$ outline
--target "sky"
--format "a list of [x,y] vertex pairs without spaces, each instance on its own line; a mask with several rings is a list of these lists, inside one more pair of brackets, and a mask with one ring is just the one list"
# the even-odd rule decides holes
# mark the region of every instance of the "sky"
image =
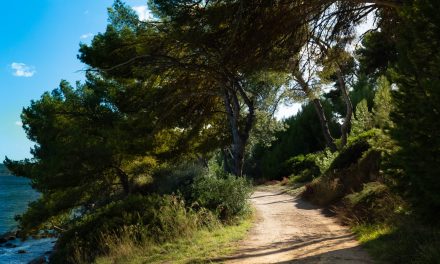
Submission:
[[[33,145],[27,138],[21,126],[20,115],[23,108],[30,105],[31,100],[38,100],[45,91],[50,91],[56,88],[62,79],[73,83],[78,80],[83,80],[84,73],[80,71],[86,67],[77,58],[79,43],[89,43],[94,35],[105,30],[107,23],[107,7],[112,6],[113,0],[15,0],[2,2],[2,16],[0,16],[0,154],[0,162],[7,156],[12,159],[31,158],[30,150]],[[126,3],[133,7],[138,11],[141,18],[146,17],[146,0],[127,0]]]

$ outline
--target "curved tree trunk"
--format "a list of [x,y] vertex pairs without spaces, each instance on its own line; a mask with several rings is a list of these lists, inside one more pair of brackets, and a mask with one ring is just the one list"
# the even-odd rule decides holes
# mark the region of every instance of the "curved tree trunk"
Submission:
[[[243,168],[245,152],[245,148],[249,138],[250,131],[252,128],[254,122],[255,116],[254,104],[247,95],[239,83],[235,83],[231,89],[224,88],[224,100],[227,116],[230,126],[232,138],[232,153],[233,159],[232,170],[233,174],[239,177],[243,176]],[[248,109],[245,119],[241,121],[241,113],[242,109],[239,102],[238,95],[242,98]]]
[[314,97],[307,83],[299,72],[295,72],[294,75],[301,88],[303,91],[311,101],[313,103],[314,107],[319,119],[321,127],[321,130],[325,139],[327,147],[333,152],[337,150],[336,144],[334,143],[334,139],[331,135],[331,133],[329,129],[328,121],[325,114],[323,107],[319,99],[320,98],[314,98]]
[[346,106],[346,112],[345,116],[344,121],[341,126],[341,145],[342,147],[346,145],[347,143],[348,133],[350,132],[351,126],[351,121],[353,112],[353,108],[352,103],[347,90],[342,74],[340,70],[338,70],[337,73],[338,81],[339,85],[338,86],[342,94],[342,96]]
[[319,99],[317,98],[316,98],[312,100],[314,107],[319,119],[321,127],[322,132],[326,142],[327,147],[334,153],[337,149],[336,145],[332,136],[331,135],[330,130],[328,125],[328,121],[325,114],[323,107]]

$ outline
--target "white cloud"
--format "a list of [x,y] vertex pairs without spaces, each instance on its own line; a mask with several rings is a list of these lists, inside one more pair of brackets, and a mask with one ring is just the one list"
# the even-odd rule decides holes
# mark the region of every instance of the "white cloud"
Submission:
[[14,62],[11,64],[11,68],[13,71],[13,75],[19,77],[31,77],[36,73],[35,68],[34,66],[29,66],[23,63],[20,63]]
[[139,17],[140,20],[143,21],[147,21],[152,19],[153,18],[151,13],[147,6],[143,5],[145,6],[136,6],[132,7],[135,12],[136,12]]
[[86,33],[88,34],[84,34],[79,37],[82,39],[86,39],[91,37],[94,35],[91,33]]
[[23,127],[23,123],[20,121],[16,121],[15,124],[16,125],[21,127],[22,125]]

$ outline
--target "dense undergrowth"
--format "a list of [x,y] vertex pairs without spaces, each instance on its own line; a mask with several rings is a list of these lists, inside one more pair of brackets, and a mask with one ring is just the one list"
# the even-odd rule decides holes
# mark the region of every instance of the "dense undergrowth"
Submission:
[[[158,184],[148,188],[149,194],[136,193],[122,199],[108,204],[74,221],[68,230],[61,235],[57,243],[57,249],[51,257],[52,263],[93,263],[98,256],[102,256],[101,261],[116,258],[135,258],[134,253],[143,254],[138,258],[146,258],[150,253],[158,259],[158,254],[175,243],[177,248],[183,252],[193,249],[181,246],[198,237],[200,241],[202,236],[219,236],[218,240],[214,239],[209,243],[213,244],[230,242],[244,235],[245,229],[249,224],[248,218],[251,214],[247,199],[252,191],[250,182],[244,178],[239,178],[225,173],[221,174],[207,170],[195,165],[179,166],[175,170],[167,169],[170,176],[174,180],[173,185],[165,179],[166,185]],[[163,174],[164,168],[161,168],[159,174]],[[127,254],[121,255],[121,250]]]

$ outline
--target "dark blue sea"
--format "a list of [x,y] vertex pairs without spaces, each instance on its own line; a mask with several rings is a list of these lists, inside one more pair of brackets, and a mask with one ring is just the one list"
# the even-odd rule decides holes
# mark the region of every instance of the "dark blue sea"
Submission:
[[[17,228],[17,224],[14,218],[15,215],[23,213],[26,210],[28,203],[38,198],[39,194],[30,187],[28,179],[20,177],[10,176],[0,176],[0,234],[13,230]],[[30,239],[23,242],[17,239],[10,241],[9,242],[15,246],[14,248],[8,248],[0,245],[0,264],[16,264],[27,263],[37,257],[44,255],[44,253],[52,249],[54,240],[53,238],[46,238],[44,239]],[[27,253],[17,254],[19,250],[23,250]]]

